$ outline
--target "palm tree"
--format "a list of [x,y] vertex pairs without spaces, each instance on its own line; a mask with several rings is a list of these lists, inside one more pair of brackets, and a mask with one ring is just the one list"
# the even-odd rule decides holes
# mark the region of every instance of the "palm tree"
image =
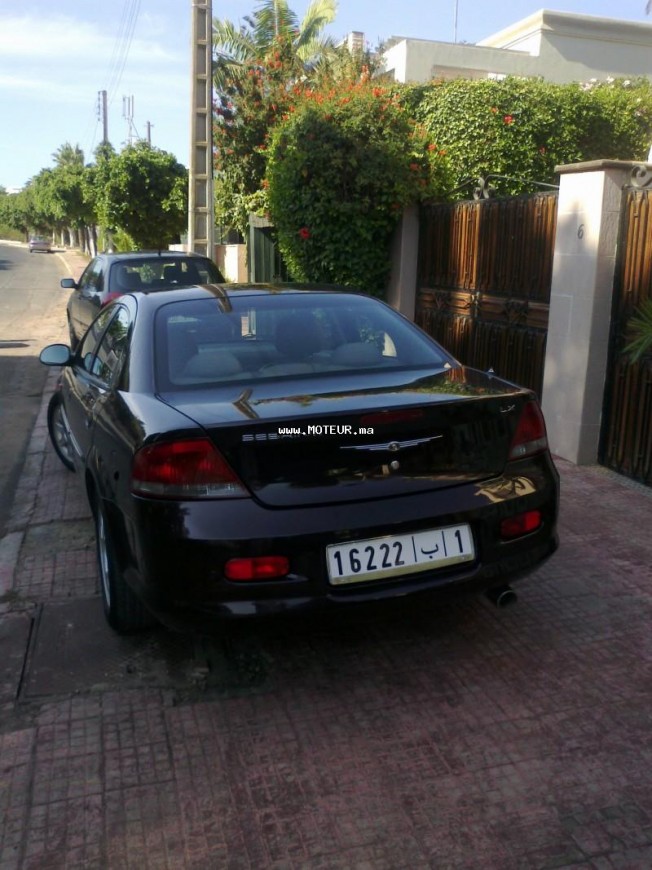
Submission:
[[215,57],[214,72],[215,89],[222,94],[238,90],[238,84],[245,72],[247,67],[269,56],[271,52],[282,47],[289,53],[291,62],[290,74],[295,81],[307,75],[323,57],[333,51],[335,47],[331,38],[322,36],[324,28],[334,20],[337,9],[337,0],[312,0],[301,23],[295,13],[290,9],[286,0],[263,0],[251,16],[245,17],[245,24],[238,27],[229,20],[213,19],[213,41]]
[[55,163],[59,167],[84,167],[84,154],[82,149],[77,145],[67,142],[62,145],[51,155]]

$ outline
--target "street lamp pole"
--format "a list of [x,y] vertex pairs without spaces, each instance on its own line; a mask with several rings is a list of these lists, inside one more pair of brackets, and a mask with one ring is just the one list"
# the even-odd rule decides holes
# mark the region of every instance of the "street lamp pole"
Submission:
[[189,180],[188,237],[188,250],[203,254],[213,259],[214,253],[213,157],[212,138],[212,0],[191,0],[191,102]]

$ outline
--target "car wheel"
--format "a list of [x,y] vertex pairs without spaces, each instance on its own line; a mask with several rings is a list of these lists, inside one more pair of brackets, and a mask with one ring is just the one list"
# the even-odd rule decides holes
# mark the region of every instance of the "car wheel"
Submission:
[[73,450],[68,423],[61,395],[59,392],[53,394],[48,405],[47,422],[50,439],[57,455],[67,469],[74,471]]
[[153,619],[125,581],[115,555],[115,547],[104,509],[98,500],[94,509],[98,566],[100,578],[100,589],[105,616],[109,625],[120,634],[132,633],[148,627],[153,623]]

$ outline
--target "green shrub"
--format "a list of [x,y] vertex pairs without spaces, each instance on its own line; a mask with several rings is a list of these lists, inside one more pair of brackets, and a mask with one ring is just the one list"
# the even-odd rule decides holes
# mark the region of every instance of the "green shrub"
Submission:
[[404,207],[421,199],[432,198],[451,186],[444,154],[410,118],[395,96],[385,88],[363,84],[335,93],[305,92],[277,125],[270,140],[266,179],[271,217],[276,228],[279,247],[291,272],[299,280],[349,285],[382,296],[390,268],[390,243],[393,229]]
[[[556,165],[600,159],[644,160],[652,138],[652,84],[644,79],[632,81],[620,80],[597,83],[559,85],[532,79],[507,78],[501,81],[459,79],[403,88],[397,91],[404,105],[448,153],[455,176],[455,185],[491,174],[554,183]],[[524,192],[521,182],[497,181],[494,186],[503,194]]]

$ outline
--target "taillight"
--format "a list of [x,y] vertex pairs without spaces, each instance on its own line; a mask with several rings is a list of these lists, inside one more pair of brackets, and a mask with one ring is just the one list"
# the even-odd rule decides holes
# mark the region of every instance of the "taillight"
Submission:
[[119,292],[108,292],[105,297],[101,304],[101,308],[107,305],[111,302],[123,295]]
[[510,448],[509,455],[510,460],[519,459],[547,449],[548,445],[544,419],[538,403],[534,401],[530,401],[523,407]]
[[536,530],[541,526],[542,520],[541,512],[537,510],[532,510],[503,520],[500,525],[500,535],[502,539],[507,540],[522,536],[530,533]]
[[247,496],[247,492],[234,472],[208,438],[196,438],[184,440],[158,443],[141,448],[134,457],[132,468],[132,490],[134,494],[166,498],[193,499],[235,497]]
[[227,561],[224,567],[224,574],[227,579],[235,581],[250,581],[271,579],[286,576],[289,572],[289,562],[286,557],[278,556],[261,556],[263,557],[235,558]]

